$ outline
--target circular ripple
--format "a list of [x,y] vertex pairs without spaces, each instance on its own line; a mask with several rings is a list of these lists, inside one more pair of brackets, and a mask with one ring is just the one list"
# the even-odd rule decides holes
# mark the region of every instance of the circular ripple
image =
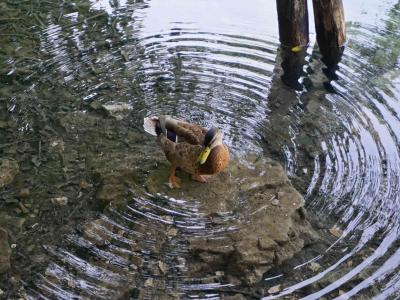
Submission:
[[[115,34],[103,31],[102,43],[92,41],[77,24],[71,27],[70,37],[63,36],[58,25],[51,24],[44,30],[41,41],[43,50],[51,56],[45,63],[52,75],[73,87],[82,103],[98,102],[103,104],[114,98],[134,106],[132,126],[139,129],[144,115],[170,114],[207,126],[214,124],[222,129],[233,155],[243,160],[248,152],[280,158],[299,189],[304,192],[310,214],[329,225],[325,229],[338,238],[320,253],[304,259],[287,274],[268,274],[264,288],[280,283],[285,289],[277,295],[271,296],[265,291],[265,300],[294,293],[307,299],[316,299],[326,296],[342,299],[364,293],[379,299],[399,297],[400,275],[399,231],[400,181],[400,104],[399,60],[392,45],[399,39],[399,30],[398,7],[394,7],[388,14],[388,20],[377,27],[350,25],[348,43],[338,71],[338,80],[330,83],[331,93],[322,88],[322,74],[317,51],[310,47],[307,59],[307,77],[316,84],[303,92],[286,92],[279,80],[278,44],[275,38],[232,33],[234,30],[199,31],[194,24],[182,22],[171,23],[169,29],[157,34],[143,34],[141,23],[145,17],[145,4],[140,7],[124,7],[114,10],[117,17],[132,12],[136,21],[124,26],[123,19],[109,20]],[[203,214],[197,202],[173,199],[149,193],[139,185],[131,194],[127,207],[111,207],[94,221],[88,222],[66,237],[65,246],[46,245],[45,249],[50,262],[30,291],[33,298],[85,299],[89,298],[110,299],[126,291],[133,298],[138,292],[137,287],[154,287],[156,291],[178,292],[183,297],[217,299],[223,288],[231,288],[231,284],[224,282],[215,283],[205,278],[185,278],[188,237],[199,235],[217,238],[236,228],[232,225],[238,216],[227,211],[212,222]],[[159,250],[158,238],[166,231],[170,237]],[[313,274],[305,272],[313,262],[318,262],[320,269]],[[158,285],[164,269],[168,269],[166,285]],[[96,74],[83,81],[81,72]],[[71,50],[67,43],[73,43],[80,52]],[[70,15],[71,22],[76,22],[76,15]]]

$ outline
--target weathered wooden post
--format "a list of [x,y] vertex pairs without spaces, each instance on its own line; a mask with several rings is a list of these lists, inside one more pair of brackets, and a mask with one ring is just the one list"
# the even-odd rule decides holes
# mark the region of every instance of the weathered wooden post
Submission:
[[302,47],[307,45],[309,41],[309,28],[308,17],[307,0],[276,0],[277,6],[279,27],[279,31],[280,41],[282,45],[291,49],[298,46]]
[[343,53],[345,41],[346,41],[345,26],[344,12],[342,0],[313,0],[314,15],[317,38],[318,45],[322,56],[322,60],[329,69],[332,70],[336,69],[338,63]]
[[283,82],[294,89],[301,90],[302,88],[298,80],[303,74],[303,70],[304,60],[309,39],[309,30],[308,15],[307,0],[276,0],[277,5],[279,28],[279,33],[281,45],[282,68],[284,72],[281,78]]

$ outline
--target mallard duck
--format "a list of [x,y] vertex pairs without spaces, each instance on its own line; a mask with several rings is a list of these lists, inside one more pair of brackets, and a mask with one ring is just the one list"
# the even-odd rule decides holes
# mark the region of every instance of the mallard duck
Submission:
[[222,133],[220,129],[213,127],[208,130],[200,126],[176,119],[169,116],[156,116],[145,118],[143,126],[146,132],[158,137],[157,139],[166,157],[171,164],[171,168],[168,181],[171,188],[180,188],[180,179],[175,175],[177,167],[185,172],[191,174],[193,179],[202,182],[206,182],[208,175],[216,174],[223,170],[227,165],[229,160],[229,152],[227,147],[223,144],[222,137]]

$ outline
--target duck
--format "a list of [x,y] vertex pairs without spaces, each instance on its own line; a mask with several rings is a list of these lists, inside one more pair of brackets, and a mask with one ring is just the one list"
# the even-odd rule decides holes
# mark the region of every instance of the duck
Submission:
[[228,148],[223,142],[223,135],[221,130],[215,126],[207,129],[199,125],[190,123],[167,115],[161,115],[159,116],[153,116],[144,118],[143,127],[146,132],[156,137],[159,144],[167,159],[171,164],[168,180],[168,184],[170,188],[180,188],[181,184],[181,180],[176,175],[176,170],[179,169],[191,175],[193,180],[204,183],[206,182],[209,176],[220,173],[227,167],[229,160],[229,152]]

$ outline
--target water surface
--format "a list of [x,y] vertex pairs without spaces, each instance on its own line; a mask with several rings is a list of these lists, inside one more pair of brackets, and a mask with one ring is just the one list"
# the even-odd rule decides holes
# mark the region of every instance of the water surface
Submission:
[[[55,3],[38,1],[30,4],[8,1],[0,19],[2,45],[0,55],[0,150],[1,156],[18,159],[23,175],[15,187],[29,186],[32,191],[30,214],[16,211],[12,199],[13,189],[1,191],[2,208],[26,219],[25,235],[16,242],[25,246],[15,254],[17,264],[26,274],[16,274],[10,293],[28,294],[32,298],[84,299],[88,298],[109,299],[126,287],[148,285],[161,256],[171,271],[165,286],[157,286],[155,290],[161,295],[214,299],[232,294],[235,289],[230,282],[185,277],[185,239],[192,234],[224,235],[231,228],[235,215],[224,215],[218,228],[211,226],[202,214],[201,203],[184,199],[163,200],[163,195],[150,194],[140,185],[128,195],[128,204],[99,212],[96,196],[84,183],[96,182],[91,174],[119,165],[137,167],[131,153],[140,154],[145,164],[141,168],[156,168],[149,153],[154,145],[142,131],[141,125],[144,115],[171,114],[205,126],[216,125],[223,130],[226,142],[235,158],[246,162],[246,154],[271,157],[281,162],[297,188],[306,199],[306,208],[320,230],[335,239],[318,252],[305,250],[284,267],[270,270],[256,292],[238,288],[238,292],[250,297],[270,299],[288,295],[295,299],[345,299],[352,296],[369,299],[397,299],[400,295],[399,209],[400,137],[400,43],[400,3],[395,1],[345,1],[348,42],[335,81],[328,81],[323,72],[313,30],[306,60],[303,92],[292,91],[280,82],[279,42],[274,1],[253,1],[250,6],[234,1],[151,0],[147,1],[94,1]],[[96,106],[115,102],[129,104],[128,114],[116,119],[102,117]],[[68,194],[71,210],[55,207],[48,199]],[[163,230],[172,230],[172,238],[164,249],[157,249],[157,239]],[[281,290],[276,296],[268,293],[269,287],[279,285]],[[310,270],[311,262],[319,264],[319,269]],[[131,264],[133,254],[140,269]],[[136,298],[135,290],[128,297]],[[148,299],[158,294],[147,294]]]

